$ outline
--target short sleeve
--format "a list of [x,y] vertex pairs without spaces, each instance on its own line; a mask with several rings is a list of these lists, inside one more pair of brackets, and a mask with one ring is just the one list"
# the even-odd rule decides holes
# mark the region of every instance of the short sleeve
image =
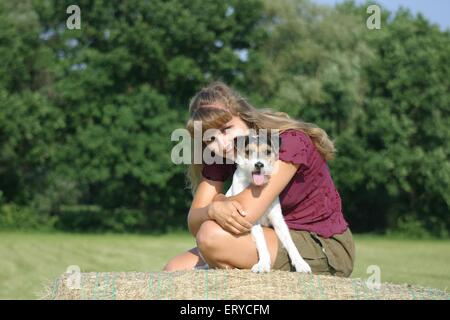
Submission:
[[313,146],[310,137],[306,134],[298,130],[289,129],[280,134],[279,159],[286,162],[291,162],[295,164],[301,164],[308,168],[310,167],[310,162],[311,154]]
[[215,163],[211,164],[203,164],[202,175],[207,179],[215,181],[225,181],[234,173],[236,166],[235,164],[226,164],[228,163],[220,164]]

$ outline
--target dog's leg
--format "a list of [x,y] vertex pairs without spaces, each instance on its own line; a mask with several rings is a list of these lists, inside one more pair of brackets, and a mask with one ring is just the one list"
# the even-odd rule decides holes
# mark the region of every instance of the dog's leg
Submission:
[[291,260],[297,272],[311,273],[311,268],[304,260],[301,256],[291,237],[288,227],[283,217],[281,212],[272,211],[269,217],[276,233],[281,242],[286,249]]
[[258,263],[253,266],[251,270],[254,272],[270,272],[270,263],[271,265],[270,255],[264,235],[263,229],[260,224],[256,224],[251,228],[251,233],[256,244],[259,259]]

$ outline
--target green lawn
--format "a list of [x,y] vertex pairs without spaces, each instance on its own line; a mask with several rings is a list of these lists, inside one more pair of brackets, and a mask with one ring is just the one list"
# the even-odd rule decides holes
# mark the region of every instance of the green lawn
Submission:
[[[120,235],[45,234],[0,232],[0,299],[35,299],[44,281],[55,278],[66,270],[69,265],[78,265],[83,272],[98,271],[159,271],[171,257],[194,246],[196,241],[188,234],[175,234],[160,236]],[[386,282],[415,284],[449,290],[450,286],[450,241],[426,240],[402,240],[364,235],[355,235],[356,249],[356,265],[352,277],[367,278],[366,270],[369,265],[378,265],[381,270],[381,281]]]

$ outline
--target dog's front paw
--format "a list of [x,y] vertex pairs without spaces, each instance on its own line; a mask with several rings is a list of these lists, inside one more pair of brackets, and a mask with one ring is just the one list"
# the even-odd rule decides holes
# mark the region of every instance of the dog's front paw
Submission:
[[310,266],[302,259],[295,259],[297,260],[293,261],[293,264],[296,270],[296,272],[306,273],[310,273],[312,272]]
[[270,272],[270,259],[268,260],[261,260],[256,264],[253,266],[251,270],[256,273],[269,272]]

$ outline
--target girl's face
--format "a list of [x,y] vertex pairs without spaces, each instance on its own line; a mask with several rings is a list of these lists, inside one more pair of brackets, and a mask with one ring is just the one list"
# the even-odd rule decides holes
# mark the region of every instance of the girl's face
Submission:
[[235,156],[234,139],[235,137],[248,134],[249,129],[245,122],[238,116],[233,116],[232,119],[221,128],[216,128],[220,130],[218,130],[214,138],[209,142],[207,142],[207,147],[217,155],[223,155],[227,158],[234,160]]

